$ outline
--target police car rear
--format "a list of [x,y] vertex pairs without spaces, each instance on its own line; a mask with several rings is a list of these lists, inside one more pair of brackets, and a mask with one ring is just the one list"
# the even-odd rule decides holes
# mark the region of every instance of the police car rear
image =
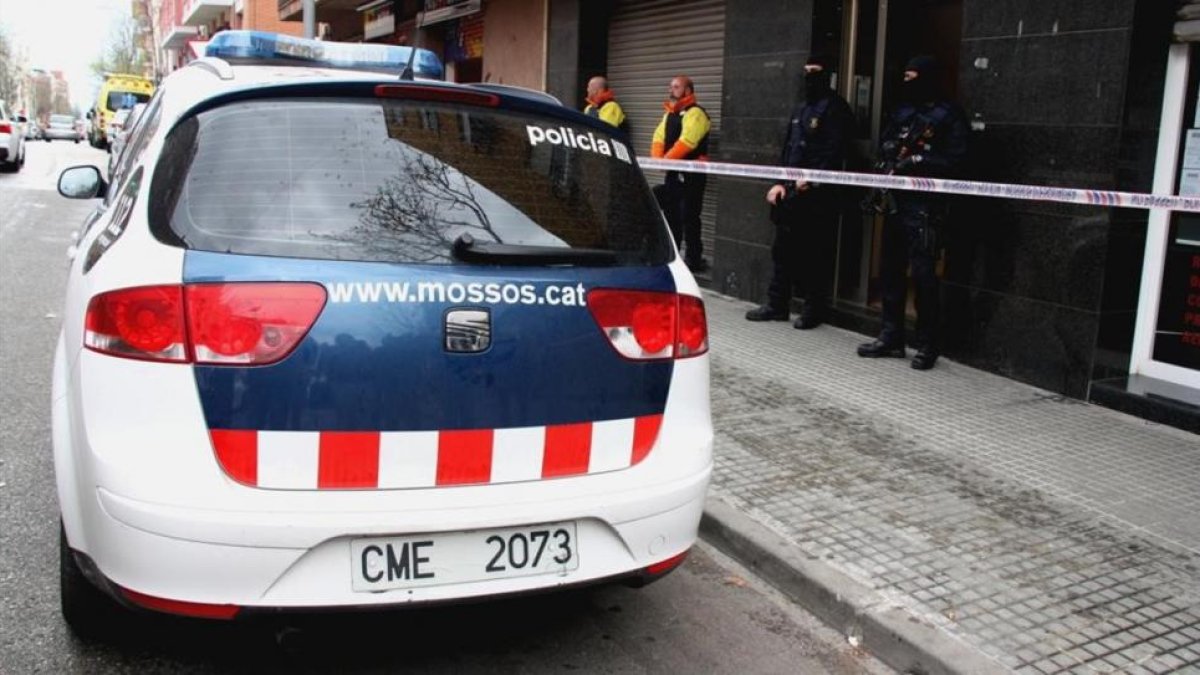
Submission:
[[[510,594],[622,578],[646,581],[674,568],[694,542],[711,464],[706,321],[697,286],[678,257],[630,148],[601,123],[525,95],[363,74],[263,79],[248,67],[209,63],[166,80],[159,112],[152,103],[113,188],[112,206],[81,244],[69,285],[66,324],[56,363],[55,446],[64,525],[63,608],[71,624],[86,630],[104,610],[98,587],[128,606],[225,619],[265,609],[379,606]],[[217,82],[211,93],[190,101],[202,77]]]

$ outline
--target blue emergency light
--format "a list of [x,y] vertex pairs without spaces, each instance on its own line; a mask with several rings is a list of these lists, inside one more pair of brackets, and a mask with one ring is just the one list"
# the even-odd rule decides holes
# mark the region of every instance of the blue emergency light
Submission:
[[205,56],[220,58],[230,62],[259,63],[274,63],[289,62],[297,65],[377,71],[400,74],[412,58],[412,69],[415,76],[430,79],[443,79],[444,71],[441,61],[432,51],[417,48],[415,57],[412,56],[413,47],[364,43],[325,42],[260,31],[244,30],[227,30],[215,34],[206,46]]

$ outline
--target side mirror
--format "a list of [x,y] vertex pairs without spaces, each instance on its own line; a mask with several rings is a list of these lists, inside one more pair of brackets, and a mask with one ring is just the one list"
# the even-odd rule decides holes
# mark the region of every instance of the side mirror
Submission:
[[22,115],[17,115],[16,120],[19,123],[23,124],[28,122],[28,118],[26,116]]
[[74,166],[64,170],[60,175],[57,188],[60,195],[72,199],[92,199],[104,193],[108,187],[102,177],[99,169],[93,166]]
[[94,113],[94,112],[90,110],[86,112],[86,118],[89,120],[93,119]]

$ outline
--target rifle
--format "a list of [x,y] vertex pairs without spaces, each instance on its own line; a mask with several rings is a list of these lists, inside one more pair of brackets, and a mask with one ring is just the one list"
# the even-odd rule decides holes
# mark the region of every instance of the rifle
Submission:
[[[877,172],[889,175],[910,167],[920,158],[916,157],[925,146],[927,138],[931,138],[934,124],[928,119],[925,124],[919,127],[915,125],[902,128],[902,133],[898,138],[885,140],[881,145],[881,158],[874,167]],[[888,215],[896,213],[897,208],[894,196],[888,188],[872,188],[862,202],[860,206],[865,213]]]

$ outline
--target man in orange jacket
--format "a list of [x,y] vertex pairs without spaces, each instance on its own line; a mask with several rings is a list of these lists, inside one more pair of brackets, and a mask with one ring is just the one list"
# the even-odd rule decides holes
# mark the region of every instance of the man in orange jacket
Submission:
[[[669,159],[706,160],[711,122],[706,112],[696,102],[692,80],[681,74],[671,80],[668,91],[669,99],[664,104],[665,112],[652,137],[651,157]],[[700,216],[706,184],[706,174],[670,171],[666,174],[664,183],[653,190],[663,210],[677,245],[683,249],[685,263],[694,273],[708,268],[703,256]]]
[[615,99],[614,93],[609,87],[607,78],[603,76],[595,76],[588,81],[586,99],[587,105],[583,111],[585,115],[597,118],[627,133],[628,129],[627,118],[620,105]]

